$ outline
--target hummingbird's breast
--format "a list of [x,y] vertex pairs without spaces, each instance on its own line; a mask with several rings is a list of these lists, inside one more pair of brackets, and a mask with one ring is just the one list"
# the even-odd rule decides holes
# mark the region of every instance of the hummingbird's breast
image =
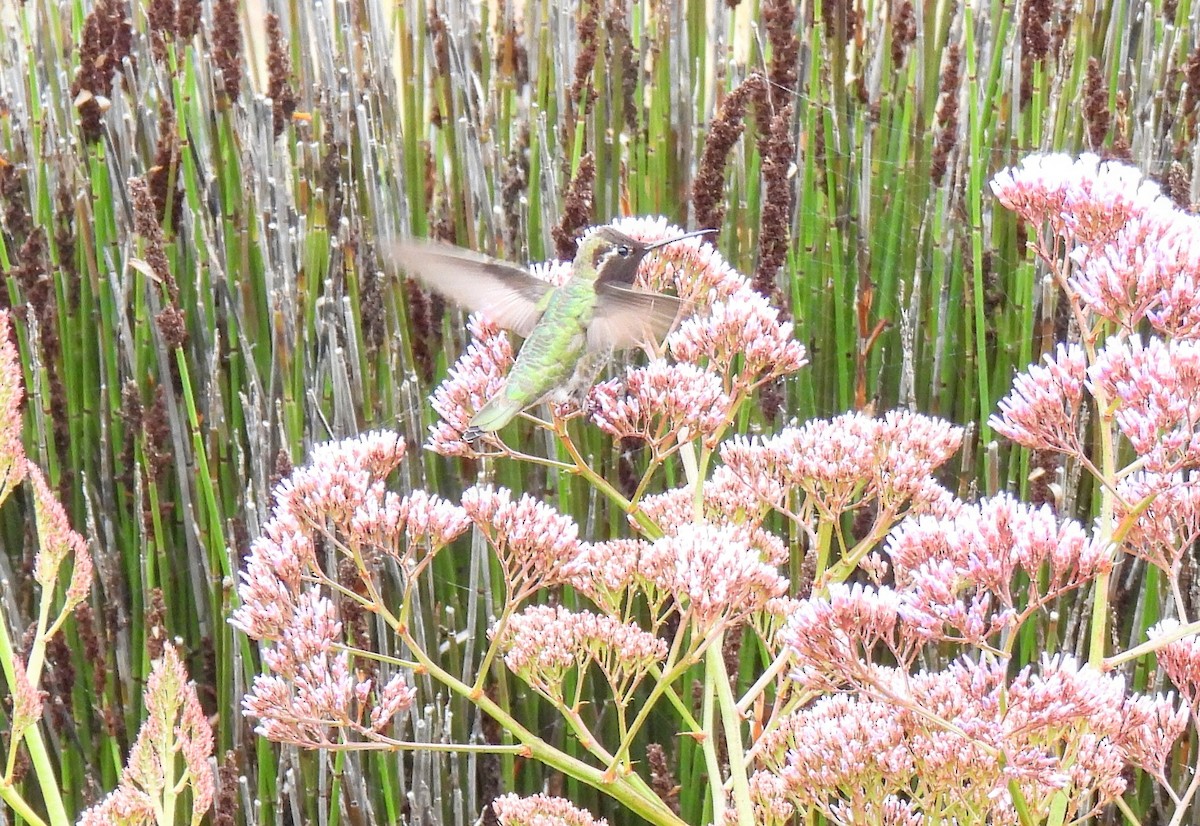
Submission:
[[571,281],[553,292],[542,316],[524,343],[507,381],[506,393],[512,398],[528,398],[530,403],[568,382],[586,348],[587,324],[594,313],[595,291],[588,284]]

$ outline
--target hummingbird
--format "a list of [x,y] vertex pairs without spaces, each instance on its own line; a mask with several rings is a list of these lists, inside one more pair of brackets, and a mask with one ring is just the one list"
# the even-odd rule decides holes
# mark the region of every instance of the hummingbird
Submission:
[[686,303],[677,297],[632,288],[639,264],[650,251],[712,230],[693,231],[648,245],[606,225],[581,238],[568,280],[559,287],[537,278],[522,267],[445,244],[404,239],[390,249],[394,262],[411,276],[449,300],[526,339],[502,388],[473,415],[463,436],[468,442],[503,427],[526,409],[545,400],[565,401],[589,386],[612,351],[641,346],[652,352],[680,318]]

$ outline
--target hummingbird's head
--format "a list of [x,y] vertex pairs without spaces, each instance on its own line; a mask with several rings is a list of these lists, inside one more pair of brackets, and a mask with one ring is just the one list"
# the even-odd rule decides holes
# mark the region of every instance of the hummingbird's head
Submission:
[[580,276],[585,269],[594,275],[595,281],[629,286],[634,282],[639,264],[649,251],[682,239],[711,232],[707,230],[688,233],[661,241],[648,243],[633,238],[610,226],[604,226],[595,230],[580,241],[576,259],[576,276]]

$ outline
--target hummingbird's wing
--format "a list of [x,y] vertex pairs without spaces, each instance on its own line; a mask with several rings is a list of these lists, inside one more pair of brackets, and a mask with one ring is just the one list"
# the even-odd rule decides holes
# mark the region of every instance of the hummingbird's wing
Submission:
[[597,300],[594,316],[588,326],[588,349],[624,349],[640,346],[652,353],[671,330],[685,310],[687,303],[673,296],[631,289],[610,283],[599,283],[597,287]]
[[554,289],[553,285],[534,277],[521,267],[453,246],[431,242],[404,240],[392,244],[389,251],[393,264],[424,285],[464,308],[482,313],[490,322],[524,337],[528,335],[542,314],[546,297]]

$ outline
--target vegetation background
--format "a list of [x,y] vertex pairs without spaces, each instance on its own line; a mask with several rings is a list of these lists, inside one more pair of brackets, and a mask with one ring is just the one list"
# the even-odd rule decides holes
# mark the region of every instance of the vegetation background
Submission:
[[[662,214],[683,227],[716,226],[722,252],[789,313],[810,350],[812,366],[764,396],[749,431],[856,408],[908,406],[973,427],[956,470],[960,495],[1011,490],[1086,517],[1092,493],[1046,458],[995,444],[985,422],[1015,373],[1066,336],[1066,315],[1025,248],[1024,230],[989,197],[988,177],[1032,151],[1092,151],[1136,163],[1183,206],[1199,200],[1197,123],[1200,100],[1200,25],[1190,0],[962,3],[910,0],[470,2],[267,2],[263,10],[231,0],[0,0],[0,302],[15,308],[28,392],[26,441],[97,558],[97,586],[50,657],[48,729],[69,804],[77,811],[113,787],[141,718],[141,684],[163,639],[179,638],[216,730],[223,796],[217,822],[286,823],[394,822],[470,824],[501,785],[532,792],[543,785],[533,766],[432,753],[312,755],[260,741],[238,712],[242,692],[259,669],[254,649],[228,626],[238,562],[269,510],[271,484],[315,442],[376,427],[399,428],[416,446],[432,420],[426,397],[464,345],[462,318],[403,280],[381,256],[389,236],[430,235],[520,261],[570,255],[577,230],[625,214]],[[489,612],[480,545],[444,565],[419,614],[449,666],[460,668]],[[18,639],[32,619],[31,544],[21,503],[1,513],[4,618]],[[579,486],[497,465],[496,482],[547,496],[593,534],[618,521]],[[1133,564],[1116,575],[1119,642],[1128,648],[1157,620],[1158,583]],[[467,707],[430,694],[412,721],[412,739],[459,742],[492,734]],[[401,483],[454,497],[483,467],[412,450]],[[636,458],[593,433],[586,448],[610,479]],[[591,790],[558,789],[599,814],[614,814]],[[683,784],[683,811],[699,812],[700,789]]]

